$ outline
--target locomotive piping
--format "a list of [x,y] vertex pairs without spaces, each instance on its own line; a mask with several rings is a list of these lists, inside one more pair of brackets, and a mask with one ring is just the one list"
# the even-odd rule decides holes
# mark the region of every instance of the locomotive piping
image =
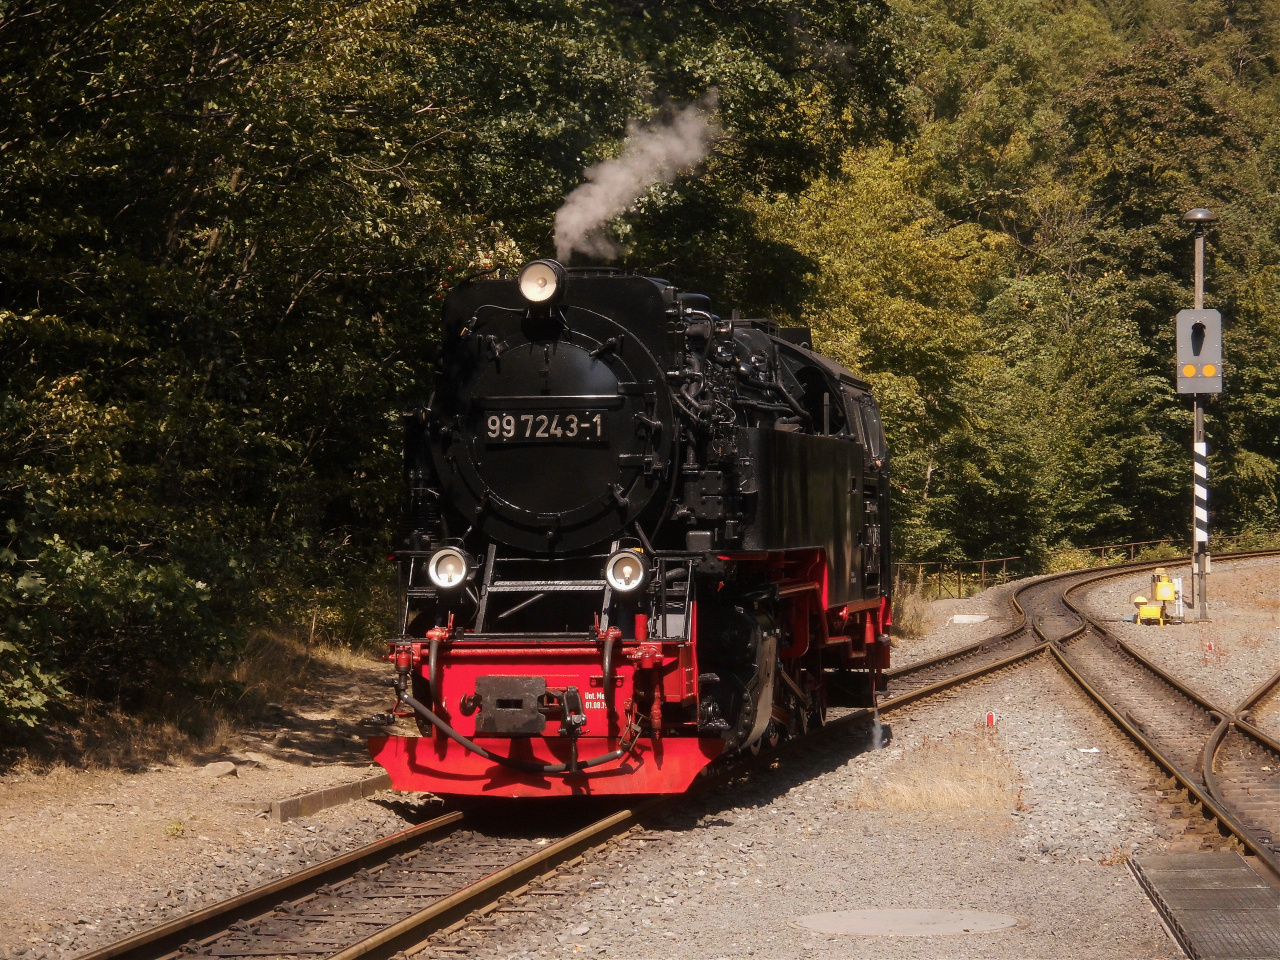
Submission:
[[649,540],[638,521],[633,525],[648,555],[652,558],[655,552]]
[[774,362],[775,366],[773,382],[764,386],[781,395],[787,405],[804,422],[812,424],[812,417],[787,390],[782,382],[776,348],[775,348]]
[[400,693],[400,701],[408,706],[424,719],[467,750],[495,763],[525,772],[546,775],[561,775],[575,773],[583,769],[603,764],[623,757],[631,752],[631,748],[621,749],[569,764],[536,764],[494,754],[465,737],[433,712],[407,693]]

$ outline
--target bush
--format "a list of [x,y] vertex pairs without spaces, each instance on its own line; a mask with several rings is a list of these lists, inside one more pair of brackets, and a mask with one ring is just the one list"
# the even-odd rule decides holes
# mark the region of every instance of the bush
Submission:
[[0,639],[0,728],[18,725],[33,727],[42,719],[52,699],[66,695],[54,677],[33,660],[25,648],[11,641]]
[[5,608],[3,648],[9,663],[0,662],[0,681],[4,686],[0,718],[32,724],[47,710],[51,698],[64,697],[69,691],[82,696],[125,702],[137,700],[152,686],[167,691],[182,686],[195,668],[209,664],[232,648],[233,638],[212,613],[208,586],[188,575],[177,562],[148,564],[99,548],[95,551],[74,549],[56,536],[42,542],[35,557],[19,558],[11,549],[0,589]]

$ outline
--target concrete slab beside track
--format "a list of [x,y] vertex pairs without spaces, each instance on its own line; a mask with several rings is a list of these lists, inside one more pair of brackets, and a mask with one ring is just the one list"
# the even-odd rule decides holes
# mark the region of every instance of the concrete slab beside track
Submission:
[[1159,909],[1173,935],[1192,960],[1272,960],[1280,957],[1280,893],[1263,881],[1236,852],[1220,852],[1141,857],[1132,862],[1135,876]]
[[280,801],[273,801],[270,805],[270,817],[277,822],[284,822],[301,817],[309,816],[336,805],[372,796],[377,793],[391,788],[390,776],[383,773],[354,782],[307,793]]

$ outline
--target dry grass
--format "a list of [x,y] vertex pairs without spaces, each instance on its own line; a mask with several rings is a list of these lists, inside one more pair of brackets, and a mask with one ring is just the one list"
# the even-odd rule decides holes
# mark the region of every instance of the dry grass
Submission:
[[903,587],[894,593],[892,614],[893,618],[893,631],[896,637],[906,639],[917,639],[928,633],[929,623],[929,603],[920,587]]
[[1115,846],[1099,861],[1102,866],[1117,866],[1126,863],[1130,858],[1130,850],[1120,846]]
[[304,695],[320,675],[347,672],[373,662],[367,653],[345,647],[316,644],[312,646],[279,632],[259,631],[235,660],[211,667],[200,680],[199,688],[210,692],[197,698],[167,697],[135,713],[108,706],[90,705],[74,722],[50,728],[48,739],[8,756],[8,765],[34,771],[51,771],[65,763],[78,768],[139,770],[154,764],[200,762],[232,752],[239,731],[271,714],[271,706],[288,704]]
[[884,812],[986,810],[1011,810],[1021,808],[1021,796],[1016,767],[1004,751],[995,729],[982,727],[969,731],[956,731],[946,737],[929,739],[919,746],[906,751],[890,772],[862,784],[851,800],[851,808]]
[[67,758],[78,767],[135,770],[159,763],[176,764],[190,762],[198,758],[227,752],[238,725],[224,711],[193,705],[182,719],[147,716],[132,716],[118,710],[85,713],[72,735],[78,751]]
[[253,715],[261,712],[269,703],[285,701],[302,689],[325,661],[319,654],[321,647],[312,647],[279,633],[261,631],[252,636],[239,658],[227,668],[215,667],[205,680],[209,685],[227,690],[228,706],[238,713]]
[[366,649],[349,647],[344,645],[319,645],[311,649],[313,658],[331,667],[346,671],[350,671],[381,663],[380,658],[384,650],[372,652]]

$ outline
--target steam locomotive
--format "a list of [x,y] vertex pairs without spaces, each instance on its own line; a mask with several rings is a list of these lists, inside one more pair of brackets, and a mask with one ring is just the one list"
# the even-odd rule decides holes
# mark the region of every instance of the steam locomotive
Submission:
[[878,408],[866,383],[813,349],[808,329],[715,313],[707,296],[680,292],[666,281],[607,268],[566,268],[552,260],[536,260],[510,279],[478,279],[458,286],[446,297],[435,391],[426,407],[405,416],[406,535],[393,556],[399,572],[399,627],[386,659],[395,666],[396,706],[376,722],[414,719],[420,736],[373,736],[369,749],[400,790],[507,797],[679,793],[717,759],[754,751],[823,724],[833,680],[862,705],[872,705],[889,661],[889,499],[887,453]]

